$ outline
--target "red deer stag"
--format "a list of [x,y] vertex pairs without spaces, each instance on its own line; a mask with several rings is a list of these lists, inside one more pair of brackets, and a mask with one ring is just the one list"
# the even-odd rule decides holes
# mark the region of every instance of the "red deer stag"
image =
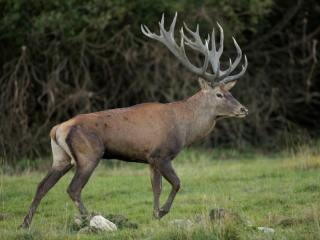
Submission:
[[[38,185],[27,216],[21,226],[26,228],[30,225],[37,206],[45,195],[58,181],[64,175],[76,164],[77,168],[73,179],[68,187],[67,192],[80,212],[84,215],[88,213],[81,199],[81,192],[96,167],[101,159],[118,159],[124,161],[149,164],[150,173],[154,199],[153,216],[160,218],[167,214],[180,187],[180,181],[173,168],[171,161],[187,146],[203,137],[211,131],[215,125],[217,119],[224,117],[245,117],[249,111],[233,97],[229,91],[235,84],[237,79],[243,75],[247,67],[247,58],[240,74],[229,76],[241,60],[242,54],[240,47],[233,38],[237,52],[237,57],[234,63],[230,62],[229,68],[224,71],[220,70],[219,59],[223,51],[223,30],[219,24],[221,34],[219,48],[216,52],[214,31],[212,32],[211,51],[208,46],[210,37],[203,43],[199,35],[199,27],[194,33],[184,24],[185,28],[195,40],[193,41],[185,36],[182,27],[180,47],[174,41],[174,31],[177,15],[176,14],[168,32],[164,28],[164,15],[160,24],[160,35],[152,34],[146,26],[141,26],[142,32],[147,36],[163,43],[180,61],[186,68],[199,75],[200,92],[185,100],[168,104],[152,103],[142,104],[127,108],[114,109],[93,113],[79,115],[53,128],[50,133],[53,156],[53,165],[45,177]],[[184,43],[203,54],[205,58],[203,67],[198,68],[190,63],[185,52]],[[172,188],[168,198],[163,207],[159,209],[159,201],[162,185],[162,176],[171,184]],[[206,72],[210,61],[214,74]]]

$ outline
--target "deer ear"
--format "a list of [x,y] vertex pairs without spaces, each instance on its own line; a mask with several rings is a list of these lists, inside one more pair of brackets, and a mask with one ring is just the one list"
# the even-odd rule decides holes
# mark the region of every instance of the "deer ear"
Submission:
[[229,82],[225,84],[224,88],[228,91],[235,85],[237,81],[235,80],[236,81]]
[[206,80],[201,77],[198,78],[199,85],[201,89],[209,89],[209,87],[211,84],[206,81]]

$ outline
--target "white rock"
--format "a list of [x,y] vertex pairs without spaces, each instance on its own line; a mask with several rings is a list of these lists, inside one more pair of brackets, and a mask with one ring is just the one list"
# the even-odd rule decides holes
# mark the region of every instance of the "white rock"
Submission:
[[90,226],[93,227],[95,227],[103,231],[116,231],[117,229],[116,225],[110,221],[106,219],[100,215],[96,215],[98,216],[94,216],[90,222]]
[[276,231],[274,229],[270,228],[262,227],[258,227],[258,230],[266,233],[273,233]]

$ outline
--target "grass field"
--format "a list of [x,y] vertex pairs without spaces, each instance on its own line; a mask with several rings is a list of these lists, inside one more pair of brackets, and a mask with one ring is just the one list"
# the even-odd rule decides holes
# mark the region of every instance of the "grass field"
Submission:
[[[170,213],[160,220],[152,219],[153,197],[147,165],[114,161],[101,161],[83,192],[82,198],[88,210],[108,214],[122,214],[139,225],[138,229],[123,229],[113,233],[93,234],[79,234],[71,228],[73,216],[78,211],[65,191],[73,176],[74,171],[70,171],[45,197],[39,206],[35,215],[30,229],[18,229],[26,214],[38,183],[47,173],[43,170],[27,170],[19,171],[2,168],[0,190],[1,197],[0,216],[0,239],[309,239],[320,239],[320,150],[316,147],[302,147],[293,152],[264,155],[260,153],[242,154],[237,152],[219,151],[210,153],[192,150],[184,150],[173,163],[181,182],[181,188],[172,206]],[[245,218],[253,222],[254,227],[249,227],[231,219],[223,219],[196,225],[188,229],[170,226],[169,222],[175,219],[189,219],[193,222],[198,215],[204,218],[208,216],[210,210],[219,207],[234,210]],[[162,205],[169,194],[170,185],[164,181],[161,201]],[[275,229],[275,234],[260,232],[255,228],[261,226]],[[49,166],[50,159],[46,159],[45,166]]]

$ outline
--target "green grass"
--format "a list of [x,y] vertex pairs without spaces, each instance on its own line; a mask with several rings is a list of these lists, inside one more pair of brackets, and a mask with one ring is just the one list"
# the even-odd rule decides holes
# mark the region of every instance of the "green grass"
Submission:
[[[152,218],[153,196],[147,165],[114,161],[106,161],[102,160],[82,193],[83,200],[88,210],[108,214],[122,214],[139,225],[139,229],[124,229],[113,233],[93,234],[79,234],[70,228],[73,215],[78,212],[65,190],[73,177],[74,171],[70,171],[45,197],[40,204],[35,215],[30,229],[18,229],[26,214],[35,191],[36,186],[45,175],[45,171],[31,171],[27,169],[13,172],[2,170],[0,189],[0,231],[1,239],[319,239],[320,233],[319,221],[320,217],[320,154],[318,150],[303,147],[294,152],[283,154],[242,154],[232,151],[205,153],[199,151],[189,150],[183,151],[173,163],[176,171],[181,181],[181,190],[177,195],[169,214],[159,221]],[[255,227],[249,228],[230,219],[217,220],[213,223],[207,222],[188,229],[173,227],[167,223],[175,219],[189,219],[194,221],[197,216],[207,217],[210,210],[217,207],[234,210],[245,218],[253,222]],[[171,187],[167,182],[163,181],[164,185],[161,197],[161,204],[165,202]],[[260,226],[276,229],[274,234],[263,233],[255,229]]]

